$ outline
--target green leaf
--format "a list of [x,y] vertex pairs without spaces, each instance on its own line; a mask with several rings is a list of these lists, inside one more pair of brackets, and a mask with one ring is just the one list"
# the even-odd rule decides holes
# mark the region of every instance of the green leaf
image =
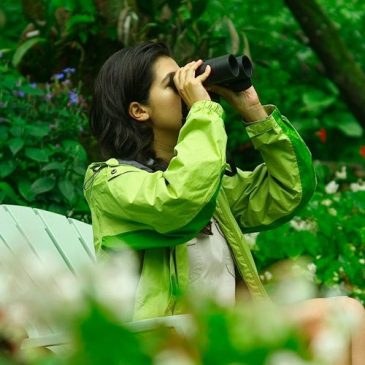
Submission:
[[21,44],[16,50],[13,56],[12,63],[14,67],[17,67],[23,58],[26,53],[35,45],[39,43],[44,43],[46,40],[43,38],[39,37],[35,37],[28,40]]
[[36,195],[41,194],[47,192],[51,190],[55,187],[55,181],[53,178],[49,177],[42,177],[33,182],[33,183],[31,186],[31,191]]
[[67,32],[71,32],[76,30],[76,29],[79,25],[83,25],[92,24],[95,20],[94,16],[90,15],[78,14],[80,15],[75,15],[70,18],[67,23],[66,28]]
[[0,161],[0,178],[3,178],[8,176],[12,173],[13,173],[16,168],[16,165],[14,161],[12,160],[7,160],[5,161]]
[[42,171],[47,171],[56,170],[60,171],[64,170],[64,163],[59,162],[55,161],[44,166],[41,170]]
[[27,95],[40,96],[45,95],[46,93],[45,91],[41,89],[36,87],[32,87],[29,85],[23,85],[21,88],[22,92],[23,90]]
[[324,109],[330,106],[336,102],[337,98],[336,96],[332,95],[328,95],[319,90],[311,90],[303,94],[302,99],[303,102],[305,106],[300,110],[303,111],[311,112],[315,113],[320,112]]
[[196,0],[192,2],[192,8],[191,12],[193,20],[194,19],[199,19],[203,14],[206,9],[208,2],[206,1]]
[[49,152],[43,149],[37,148],[27,148],[25,151],[25,155],[29,158],[35,161],[42,162],[48,162],[49,158]]
[[72,156],[73,161],[74,160],[80,160],[84,161],[87,159],[87,155],[85,150],[82,145],[78,142],[74,140],[66,140],[61,142],[62,147],[65,151],[67,155]]
[[16,155],[23,147],[25,142],[23,139],[19,138],[13,138],[9,140],[8,144],[11,151],[13,155]]
[[170,8],[173,12],[176,12],[180,5],[181,5],[182,1],[183,0],[168,0],[167,2]]
[[24,130],[26,129],[22,126],[16,126],[16,125],[10,128],[10,130],[11,135],[13,135],[15,137],[19,138],[23,136],[24,134]]
[[39,137],[42,138],[49,134],[50,132],[49,126],[47,125],[27,125],[26,127],[26,131],[29,136]]
[[95,6],[93,1],[91,0],[80,0],[81,11],[79,12],[82,12],[94,14],[95,12]]
[[75,201],[76,196],[75,191],[74,184],[69,181],[70,180],[63,180],[59,181],[58,186],[58,187],[62,194],[67,200],[67,201],[71,202],[71,203]]
[[4,182],[0,182],[0,203],[2,203],[6,197],[10,198],[11,202],[13,202],[20,205],[24,203],[23,200],[21,200],[14,190],[8,183]]
[[343,132],[346,136],[353,137],[361,137],[363,134],[363,129],[356,119],[351,115],[348,113],[344,113],[336,116],[338,117],[336,118],[337,122],[335,126],[338,129]]
[[35,195],[31,189],[31,184],[29,181],[23,180],[22,179],[17,185],[19,191],[22,196],[28,201],[33,201],[35,197]]

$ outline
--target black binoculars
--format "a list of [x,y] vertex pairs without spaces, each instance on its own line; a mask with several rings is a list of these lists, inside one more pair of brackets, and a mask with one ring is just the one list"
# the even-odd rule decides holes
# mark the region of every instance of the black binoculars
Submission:
[[251,78],[253,69],[250,59],[244,55],[236,57],[231,54],[226,55],[206,60],[196,71],[195,74],[197,76],[201,75],[209,64],[211,68],[211,73],[205,81],[204,85],[217,85],[222,86],[237,92],[245,90],[252,86]]

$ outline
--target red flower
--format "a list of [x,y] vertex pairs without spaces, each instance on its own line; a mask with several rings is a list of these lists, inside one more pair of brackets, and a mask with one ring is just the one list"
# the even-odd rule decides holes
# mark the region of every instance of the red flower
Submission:
[[318,137],[322,143],[326,143],[327,135],[326,129],[325,128],[321,128],[320,130],[315,133]]
[[364,158],[365,158],[365,145],[361,146],[360,146],[359,150],[359,154]]

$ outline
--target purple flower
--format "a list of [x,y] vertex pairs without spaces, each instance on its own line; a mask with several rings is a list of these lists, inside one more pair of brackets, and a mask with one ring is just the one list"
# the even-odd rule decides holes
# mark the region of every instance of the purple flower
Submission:
[[58,73],[56,74],[52,77],[56,80],[61,80],[65,78],[65,75],[62,73]]
[[48,101],[49,101],[53,98],[53,94],[52,93],[48,93],[45,95],[45,99]]
[[78,104],[79,100],[79,98],[76,92],[72,91],[71,90],[68,94],[69,98],[69,102],[71,105],[75,105]]
[[31,88],[35,89],[37,87],[37,83],[31,83],[29,84]]
[[25,92],[21,90],[17,90],[16,93],[16,95],[23,98],[25,96]]
[[76,70],[77,69],[73,68],[67,67],[69,68],[65,68],[63,71],[64,73],[69,74],[74,74]]

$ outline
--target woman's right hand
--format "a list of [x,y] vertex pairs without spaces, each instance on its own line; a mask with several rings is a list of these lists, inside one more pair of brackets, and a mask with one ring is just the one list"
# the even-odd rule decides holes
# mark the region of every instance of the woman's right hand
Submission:
[[208,77],[211,71],[209,64],[205,70],[202,74],[196,77],[195,72],[197,69],[204,61],[200,60],[197,61],[193,61],[182,67],[175,73],[173,80],[175,84],[177,90],[183,100],[189,109],[196,101],[203,100],[211,100],[210,96],[206,89],[204,88],[203,83]]

